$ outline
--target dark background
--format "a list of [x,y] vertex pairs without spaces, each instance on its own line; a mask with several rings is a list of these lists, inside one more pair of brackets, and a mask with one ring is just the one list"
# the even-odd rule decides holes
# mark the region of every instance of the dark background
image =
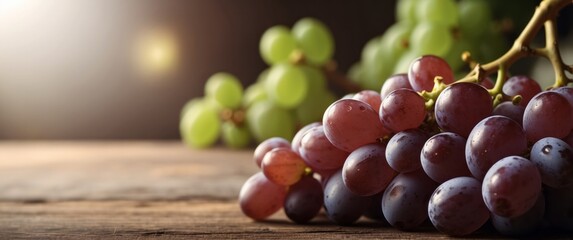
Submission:
[[[236,75],[245,85],[251,84],[266,66],[258,55],[259,38],[267,28],[279,24],[290,26],[300,18],[310,16],[321,20],[330,28],[334,36],[336,47],[334,58],[339,64],[339,69],[345,72],[351,64],[359,60],[362,48],[368,40],[381,33],[394,22],[395,2],[374,0],[347,1],[259,0],[120,0],[52,0],[0,0],[0,139],[179,139],[178,128],[179,112],[186,100],[203,95],[203,86],[209,76],[222,70]],[[135,40],[140,33],[154,28],[167,29],[176,37],[179,44],[179,65],[174,71],[152,79],[140,76],[133,66],[132,51]]]

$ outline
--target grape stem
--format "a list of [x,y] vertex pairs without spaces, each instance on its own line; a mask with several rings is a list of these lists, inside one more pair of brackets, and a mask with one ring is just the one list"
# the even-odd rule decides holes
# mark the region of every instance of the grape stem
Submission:
[[[532,56],[539,56],[548,59],[552,64],[555,74],[555,83],[549,88],[555,88],[567,85],[573,81],[566,76],[565,71],[573,74],[573,65],[567,65],[563,62],[558,46],[556,26],[556,18],[560,10],[573,1],[569,0],[543,0],[536,9],[531,19],[524,29],[515,41],[511,48],[503,55],[494,61],[484,64],[477,64],[470,73],[458,81],[467,82],[471,81],[474,82],[480,81],[486,76],[500,69],[501,65],[508,67],[518,60],[525,57]],[[530,45],[535,36],[536,36],[543,25],[545,32],[545,47],[541,48],[531,48]],[[498,89],[500,92],[493,94],[496,95],[502,91]]]
[[332,81],[335,86],[347,93],[355,93],[361,91],[362,89],[360,86],[350,79],[344,74],[337,70],[337,63],[333,60],[331,60],[325,64],[323,68],[323,72],[324,72],[328,80]]

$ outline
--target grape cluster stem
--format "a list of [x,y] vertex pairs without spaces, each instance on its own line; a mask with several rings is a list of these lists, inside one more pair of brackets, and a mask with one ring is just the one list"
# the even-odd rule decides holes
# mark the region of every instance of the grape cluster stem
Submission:
[[[539,56],[548,59],[552,65],[555,73],[555,83],[549,88],[555,88],[567,85],[573,81],[572,79],[568,78],[565,72],[573,73],[573,65],[568,65],[563,62],[558,46],[556,24],[556,18],[560,10],[573,1],[569,0],[543,0],[536,9],[533,16],[512,46],[504,55],[493,61],[482,65],[478,63],[468,75],[458,81],[467,82],[471,81],[474,82],[480,81],[486,76],[500,69],[501,66],[509,67],[518,60],[530,56]],[[545,47],[539,48],[533,48],[529,46],[542,27],[544,27],[545,33]],[[500,88],[494,95],[501,93]]]

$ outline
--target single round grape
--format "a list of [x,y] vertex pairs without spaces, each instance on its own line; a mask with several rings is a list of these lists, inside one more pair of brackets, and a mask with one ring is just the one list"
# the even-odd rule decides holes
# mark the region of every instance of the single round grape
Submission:
[[539,194],[539,196],[534,206],[522,215],[512,218],[508,218],[500,216],[493,214],[491,216],[492,224],[496,230],[502,234],[506,235],[515,236],[524,236],[533,233],[537,230],[542,227],[544,218],[546,204],[545,203],[545,199],[543,194]]
[[442,81],[446,84],[450,84],[454,82],[454,75],[452,70],[446,61],[439,57],[430,55],[426,55],[418,58],[411,62],[409,66],[408,74],[408,78],[413,89],[418,92],[424,90],[429,92],[433,89],[434,85],[434,79],[438,76],[442,77]]
[[506,117],[497,115],[486,118],[481,121],[474,127],[467,140],[465,149],[466,161],[468,167],[473,176],[480,180],[482,180],[492,165],[501,159],[508,156],[515,155],[521,155],[527,152],[527,142],[525,134],[518,123]]
[[473,233],[486,223],[490,214],[482,199],[481,184],[478,180],[470,177],[456,177],[443,183],[433,192],[428,205],[428,214],[431,221],[437,230],[446,234],[456,236],[463,236]]
[[493,108],[493,104],[492,99],[487,90],[478,84],[461,82],[463,83],[456,83],[446,88],[439,96],[435,104],[435,114],[436,122],[443,131],[453,132],[465,137],[469,135],[473,128],[478,122],[492,114]]
[[523,122],[523,127],[529,141],[533,143],[545,137],[563,138],[573,129],[573,111],[567,99],[557,92],[546,91],[540,93],[531,99],[524,111]]
[[517,95],[521,95],[521,100],[519,103],[520,106],[526,107],[530,100],[536,95],[542,91],[541,87],[535,80],[523,75],[516,75],[518,76],[513,76],[508,79],[504,84],[502,89],[503,93],[507,95],[512,97]]
[[573,148],[561,139],[551,137],[547,137],[536,142],[531,149],[530,156],[531,161],[535,163],[538,168],[542,178],[542,182],[550,187],[559,188],[573,185]]
[[349,225],[358,220],[368,205],[369,199],[355,194],[347,189],[343,181],[342,172],[338,171],[328,179],[324,188],[324,206],[328,218],[336,224],[341,225]]
[[243,88],[239,80],[234,76],[228,73],[221,72],[213,75],[208,79],[205,85],[205,93],[206,97],[215,99],[218,104],[225,108],[229,108],[234,109],[238,108],[241,104],[243,96]]
[[371,196],[384,190],[397,173],[388,165],[385,156],[386,147],[380,143],[376,143],[363,146],[353,151],[347,158],[342,169],[343,180],[346,187],[352,192],[358,195],[365,196]]
[[179,127],[180,133],[184,143],[195,148],[205,148],[210,146],[216,142],[221,131],[221,122],[218,114],[210,105],[201,101],[189,106],[182,114]]
[[396,74],[389,77],[384,83],[380,92],[380,96],[382,100],[383,99],[387,96],[393,91],[399,89],[405,88],[406,89],[412,89],[412,88],[408,79],[408,75],[404,73],[400,73],[402,74]]
[[388,186],[384,192],[381,204],[384,216],[391,225],[401,230],[413,230],[422,224],[428,217],[428,202],[433,192],[439,184],[431,180],[423,171],[419,170],[413,172],[401,173],[396,176]]
[[426,111],[424,98],[414,91],[409,89],[399,89],[390,93],[382,102],[379,113],[380,120],[384,126],[394,132],[398,132],[419,127],[423,122],[426,115]]
[[300,67],[286,63],[282,63],[273,65],[265,82],[265,88],[270,99],[271,99],[277,104],[285,108],[293,108],[299,105],[304,100],[307,95],[308,89],[308,80],[305,74]]
[[362,69],[364,78],[362,82],[363,88],[377,91],[381,89],[385,79],[391,74],[395,64],[393,60],[388,57],[390,49],[383,47],[379,41],[375,48],[367,49],[373,52],[367,55],[371,59],[362,59]]
[[425,55],[429,54],[439,56],[445,56],[450,50],[453,44],[453,38],[449,27],[445,25],[438,23],[426,22],[422,22],[417,24],[410,36],[410,42],[413,51],[414,51],[419,55]]
[[541,193],[541,177],[535,164],[527,159],[519,156],[510,156],[502,159],[495,163],[488,171],[483,181],[482,188],[483,200],[490,211],[494,214],[504,217],[510,218],[519,216],[527,212],[535,203]]
[[560,94],[568,100],[571,107],[573,108],[573,87],[567,86],[562,87],[551,90]]
[[253,105],[254,103],[267,100],[268,96],[263,84],[261,83],[254,83],[246,88],[243,99],[243,106],[247,108]]
[[452,178],[464,176],[472,177],[465,160],[465,151],[466,139],[457,134],[449,132],[444,132],[435,135],[426,141],[421,151],[420,158],[422,167],[424,171],[430,178],[439,183],[442,183]]
[[420,154],[425,143],[429,138],[428,134],[418,129],[409,129],[396,134],[390,139],[386,148],[385,155],[389,165],[396,171],[402,173],[415,171],[421,168]]
[[416,5],[416,12],[417,18],[420,22],[425,21],[433,23],[441,24],[448,28],[453,27],[458,25],[459,19],[458,11],[456,3],[454,0],[419,0]]
[[306,59],[311,63],[318,65],[322,65],[332,58],[334,50],[334,41],[331,33],[327,27],[321,22],[312,18],[302,18],[293,25],[292,34],[297,41],[298,45],[304,53]]
[[250,132],[246,126],[240,126],[232,122],[225,122],[222,126],[222,136],[223,140],[228,147],[237,149],[238,148],[243,148],[249,145],[252,138]]
[[352,99],[358,100],[366,103],[370,105],[374,110],[379,111],[382,100],[380,95],[378,92],[371,90],[363,90],[353,95]]
[[318,214],[323,205],[323,191],[321,183],[311,176],[302,177],[299,182],[289,187],[284,203],[284,211],[288,218],[297,223],[302,224],[308,222]]
[[286,187],[275,184],[267,179],[262,172],[258,172],[249,178],[242,186],[239,195],[239,204],[242,211],[246,216],[255,220],[261,220],[265,219],[276,212],[282,207],[287,191]]
[[261,164],[266,153],[276,148],[286,148],[291,147],[289,141],[283,138],[279,137],[273,137],[265,140],[260,143],[256,148],[253,155],[253,158],[256,164],[260,169],[261,165]]
[[259,50],[261,55],[263,59],[267,64],[271,65],[287,61],[292,53],[295,49],[297,45],[295,38],[292,35],[290,30],[285,26],[278,25],[267,29],[263,34],[259,46]]
[[272,137],[281,137],[289,140],[293,137],[295,129],[295,124],[292,113],[280,107],[269,101],[261,101],[254,104],[247,110],[246,119],[250,130],[256,140],[260,142]]
[[300,148],[302,139],[304,135],[307,131],[313,127],[322,125],[321,124],[321,122],[314,122],[306,125],[297,131],[297,132],[294,136],[291,142],[291,149],[300,155]]
[[573,215],[570,213],[573,212],[573,185],[568,187],[560,188],[555,188],[547,187],[545,192],[546,202],[546,210],[545,217],[553,227],[564,230],[569,232],[573,231]]
[[498,106],[497,105],[493,111],[493,115],[500,115],[505,116],[515,121],[521,125],[523,121],[523,117],[525,109],[525,107],[523,106],[514,104],[510,101],[500,103]]
[[299,151],[305,162],[313,171],[321,172],[325,170],[336,170],[341,168],[349,154],[349,153],[334,146],[327,138],[322,125],[318,125],[308,129],[302,137],[300,145]]
[[289,186],[294,184],[298,182],[303,175],[305,171],[306,166],[302,158],[289,147],[287,148],[276,148],[266,153],[261,164],[261,168],[266,177],[271,181],[276,184],[284,186]]
[[385,31],[381,38],[380,47],[384,50],[384,54],[387,59],[398,59],[410,46],[410,36],[413,29],[415,25],[407,23],[401,22],[396,22]]
[[331,104],[325,112],[323,118],[324,131],[329,141],[336,147],[348,152],[351,152],[359,147],[367,144],[376,142],[380,138],[387,134],[379,119],[375,110],[366,103],[357,100],[349,99],[342,99]]

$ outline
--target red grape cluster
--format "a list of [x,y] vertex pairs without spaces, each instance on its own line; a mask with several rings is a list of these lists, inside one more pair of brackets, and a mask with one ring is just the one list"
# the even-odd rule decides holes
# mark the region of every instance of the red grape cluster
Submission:
[[511,235],[526,234],[549,224],[558,229],[573,231],[573,93],[573,88],[567,86],[545,91],[531,78],[520,76],[497,80],[498,92],[488,78],[480,82],[454,82],[452,70],[444,60],[428,54],[413,61],[407,74],[394,75],[385,82],[379,94],[373,91],[363,91],[336,101],[324,112],[322,123],[309,124],[298,131],[292,142],[279,138],[268,139],[258,146],[254,154],[255,161],[262,171],[251,177],[242,187],[239,198],[241,208],[245,215],[256,220],[263,220],[282,208],[291,220],[298,223],[310,221],[323,207],[330,220],[339,225],[350,225],[364,215],[385,219],[389,224],[401,230],[415,230],[428,218],[438,231],[449,235],[460,236],[471,234],[480,228],[489,220],[500,233]]

